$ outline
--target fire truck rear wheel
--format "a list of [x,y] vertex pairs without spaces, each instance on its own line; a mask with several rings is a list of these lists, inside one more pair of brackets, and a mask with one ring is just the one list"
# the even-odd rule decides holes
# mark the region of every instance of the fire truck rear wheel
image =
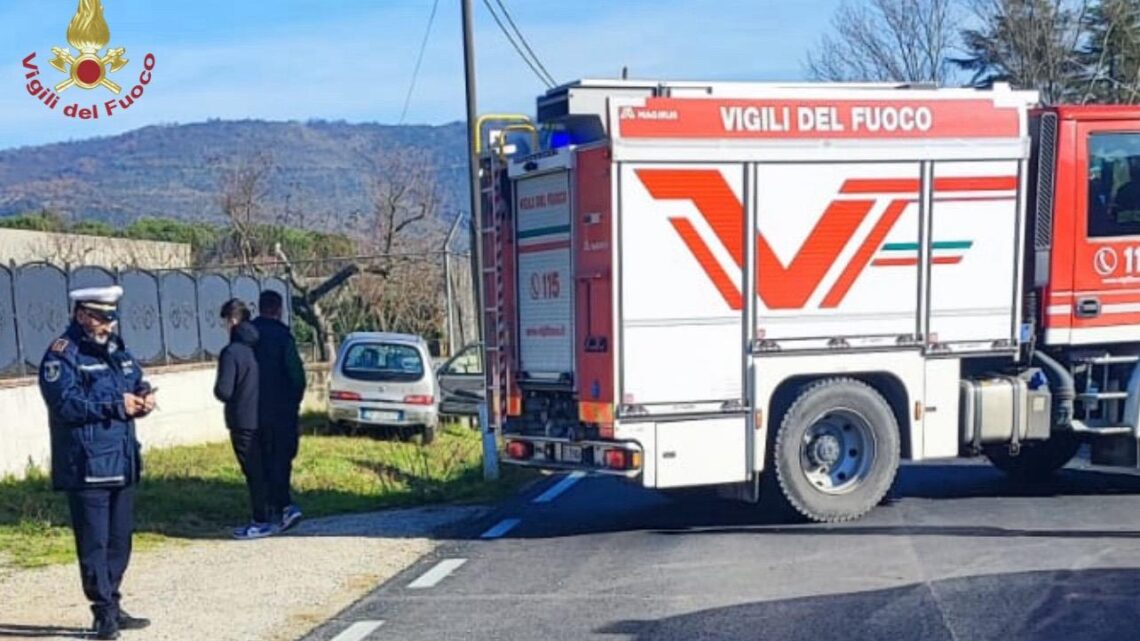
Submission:
[[1016,457],[1010,454],[1008,446],[989,448],[985,450],[985,454],[992,464],[1014,479],[1022,481],[1042,480],[1064,467],[1077,453],[1082,443],[1076,435],[1071,433],[1054,433],[1049,440],[1023,443]]
[[815,382],[802,391],[785,414],[773,447],[773,462],[781,493],[793,508],[808,519],[820,522],[838,522],[856,519],[868,512],[881,501],[894,481],[900,459],[900,439],[898,423],[889,404],[875,389],[856,379],[836,378]]

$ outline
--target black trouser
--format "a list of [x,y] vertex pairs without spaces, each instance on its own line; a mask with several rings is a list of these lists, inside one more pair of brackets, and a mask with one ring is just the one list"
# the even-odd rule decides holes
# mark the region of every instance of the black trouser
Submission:
[[298,453],[299,439],[297,420],[285,420],[278,423],[262,426],[265,464],[268,484],[268,502],[274,517],[280,517],[285,507],[293,504],[290,487],[291,481],[292,463]]
[[262,430],[252,430],[232,429],[230,433],[231,442],[236,456],[246,481],[250,497],[251,515],[252,520],[259,523],[269,523],[268,504],[268,493],[267,478],[264,461],[263,435]]
[[83,589],[96,616],[117,616],[121,599],[120,586],[131,556],[134,521],[134,487],[74,490],[67,493]]

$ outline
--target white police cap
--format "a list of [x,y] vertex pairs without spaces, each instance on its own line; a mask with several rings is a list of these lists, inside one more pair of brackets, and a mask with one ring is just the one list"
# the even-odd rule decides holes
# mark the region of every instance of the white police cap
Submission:
[[123,290],[121,286],[115,285],[114,286],[85,288],[73,290],[69,293],[69,297],[73,302],[82,303],[92,303],[110,305],[116,305],[123,295]]
[[68,294],[72,302],[98,313],[108,320],[117,320],[116,307],[123,294],[123,288],[115,284],[114,286],[85,288],[73,290]]

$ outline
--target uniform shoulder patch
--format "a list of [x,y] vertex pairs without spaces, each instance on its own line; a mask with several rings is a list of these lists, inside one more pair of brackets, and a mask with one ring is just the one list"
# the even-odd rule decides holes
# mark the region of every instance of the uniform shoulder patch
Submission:
[[42,368],[42,375],[45,382],[50,383],[55,383],[61,378],[61,363],[57,360],[44,361]]
[[51,351],[57,353],[63,353],[69,344],[68,340],[63,338],[59,338],[53,342],[50,348]]

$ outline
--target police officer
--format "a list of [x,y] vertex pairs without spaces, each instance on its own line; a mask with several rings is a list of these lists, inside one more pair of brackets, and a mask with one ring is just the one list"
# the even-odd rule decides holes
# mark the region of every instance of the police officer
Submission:
[[72,290],[73,318],[66,332],[49,346],[39,370],[39,386],[49,414],[53,489],[67,493],[83,588],[94,614],[94,630],[96,639],[118,639],[120,629],[140,629],[150,625],[148,620],[130,616],[121,607],[120,585],[130,559],[133,528],[134,487],[140,479],[141,457],[133,419],[149,414],[155,407],[155,392],[143,379],[142,369],[126,349],[121,338],[114,332],[122,289],[117,286]]

